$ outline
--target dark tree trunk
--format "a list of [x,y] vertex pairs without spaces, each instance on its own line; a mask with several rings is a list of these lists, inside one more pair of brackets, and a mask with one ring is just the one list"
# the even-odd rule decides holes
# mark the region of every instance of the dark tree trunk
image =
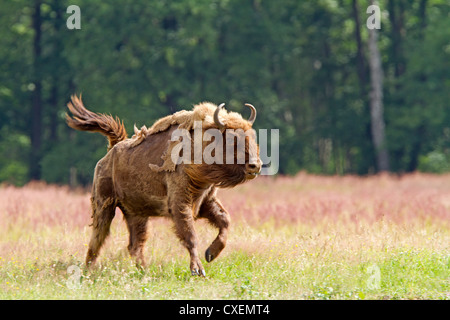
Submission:
[[[388,5],[389,14],[389,18],[391,23],[392,54],[394,66],[394,73],[396,78],[400,77],[405,71],[405,61],[403,51],[402,41],[405,32],[404,27],[404,9],[403,0],[389,0]],[[399,10],[395,9],[399,7]]]
[[31,130],[30,134],[31,142],[31,150],[29,170],[30,178],[33,180],[39,180],[41,176],[40,164],[42,144],[42,92],[41,75],[42,71],[41,54],[41,38],[42,32],[41,27],[42,23],[41,12],[41,0],[35,0],[34,5],[34,11],[32,15],[32,26],[34,31],[33,50],[33,79],[34,89],[32,93],[31,124]]
[[361,35],[361,24],[359,16],[359,9],[357,0],[352,0],[352,12],[353,18],[355,22],[355,37],[357,45],[357,54],[356,58],[358,77],[359,77],[361,94],[364,95],[366,94],[365,89],[367,79],[366,68],[364,58],[364,52],[362,40]]
[[419,10],[418,14],[420,21],[421,27],[418,29],[422,32],[421,33],[423,37],[423,32],[425,29],[427,25],[426,15],[426,11],[428,0],[421,0],[419,6]]
[[64,24],[64,20],[62,14],[64,9],[59,2],[59,0],[54,0],[53,4],[53,10],[56,14],[53,22],[53,26],[55,34],[54,39],[53,51],[52,55],[54,63],[52,70],[51,69],[52,74],[51,78],[52,80],[52,84],[50,92],[49,103],[50,111],[49,115],[50,119],[50,142],[56,142],[58,139],[58,111],[60,107],[60,90],[59,90],[61,78],[62,68],[64,64],[61,54],[63,47],[61,36],[62,28]]
[[[422,148],[423,141],[426,134],[426,125],[422,124],[415,129],[413,133],[414,137],[410,154],[410,158],[407,170],[410,172],[416,171],[419,164],[419,158]],[[419,19],[419,23],[418,34],[419,39],[423,41],[425,33],[425,29],[427,25],[426,16],[426,12],[427,4],[428,0],[421,0],[419,4],[417,15]],[[427,82],[427,78],[424,72],[420,72],[418,75],[418,80],[423,83]],[[426,108],[426,105],[423,100],[420,102],[423,108]]]

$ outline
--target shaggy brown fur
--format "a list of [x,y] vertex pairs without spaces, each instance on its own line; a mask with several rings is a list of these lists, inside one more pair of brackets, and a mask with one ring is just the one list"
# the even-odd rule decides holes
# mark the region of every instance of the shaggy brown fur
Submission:
[[[135,128],[135,135],[128,139],[122,122],[109,116],[88,111],[78,97],[74,96],[68,106],[74,117],[67,116],[68,125],[75,129],[103,133],[109,140],[108,152],[96,165],[91,199],[92,207],[93,230],[86,259],[87,266],[94,263],[109,232],[111,222],[115,214],[115,208],[119,207],[123,213],[130,234],[128,249],[131,256],[135,257],[139,264],[144,265],[143,246],[146,240],[148,218],[152,216],[164,216],[173,219],[176,234],[190,254],[190,268],[193,275],[206,275],[198,254],[197,237],[194,228],[194,219],[204,218],[219,229],[219,233],[205,253],[205,259],[209,262],[216,258],[226,245],[230,216],[216,197],[217,187],[232,187],[253,178],[260,170],[259,149],[253,136],[246,137],[245,164],[236,164],[238,151],[235,151],[235,164],[173,164],[170,158],[170,152],[175,142],[171,141],[171,133],[179,127],[192,132],[194,121],[202,121],[203,130],[218,127],[214,121],[213,114],[217,107],[210,103],[199,104],[191,111],[181,111],[159,120],[150,128],[142,127],[140,131]],[[221,109],[219,115],[220,120],[227,128],[247,130],[251,128],[251,123],[243,119],[240,115]],[[257,154],[256,164],[249,164],[250,150]],[[203,142],[203,148],[207,146],[210,142]]]
[[68,107],[73,116],[73,118],[66,114],[66,120],[68,125],[72,128],[79,130],[86,131],[99,132],[108,137],[109,142],[108,151],[117,143],[127,138],[127,133],[123,124],[118,118],[114,119],[112,116],[94,113],[86,109],[83,105],[81,99],[76,96],[71,96],[72,101],[68,103]]

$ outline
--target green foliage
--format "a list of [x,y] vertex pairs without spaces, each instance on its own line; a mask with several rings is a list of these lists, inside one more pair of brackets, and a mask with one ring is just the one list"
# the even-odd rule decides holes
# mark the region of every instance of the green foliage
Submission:
[[[243,104],[249,101],[259,109],[255,128],[280,128],[280,173],[294,174],[300,170],[323,174],[374,173],[374,151],[371,143],[367,51],[366,2],[357,0],[362,48],[356,41],[356,23],[351,0],[335,1],[300,1],[294,0],[260,1],[219,0],[148,1],[144,0],[98,1],[81,0],[76,3],[81,9],[81,30],[68,30],[66,25],[68,1],[41,0],[41,50],[38,54],[33,50],[36,31],[32,22],[35,0],[14,0],[0,3],[0,143],[2,147],[0,180],[23,185],[28,179],[31,154],[37,152],[41,171],[39,176],[48,182],[69,183],[71,168],[75,168],[78,183],[87,183],[97,161],[105,152],[104,141],[83,133],[75,133],[64,124],[65,105],[71,94],[82,93],[86,106],[94,111],[111,113],[123,119],[130,133],[134,126],[151,125],[156,119],[202,101],[225,102],[228,109],[248,114]],[[449,4],[444,1],[384,1],[379,2],[384,13],[379,42],[385,73],[385,114],[387,141],[393,171],[401,172],[418,170],[447,171],[448,163],[450,109],[448,103],[450,96]],[[32,102],[35,97],[37,80],[41,82],[42,144],[36,152],[30,142],[35,134],[32,129],[33,114]],[[20,155],[10,156],[7,151],[14,136],[28,137],[28,144],[21,146]],[[430,169],[427,156],[435,150],[447,155],[438,169]]]
[[0,132],[3,139],[0,140],[0,154],[5,155],[4,157],[0,157],[0,182],[6,182],[12,184],[21,186],[27,182],[28,174],[28,169],[26,159],[26,150],[29,149],[30,142],[28,136],[18,133],[12,133],[14,132],[7,133],[4,127]]
[[420,156],[419,161],[419,170],[425,172],[438,173],[442,173],[450,171],[450,157],[444,154],[437,151],[432,151],[426,155]]
[[[46,153],[41,162],[42,171],[42,175],[45,181],[52,183],[79,183],[86,185],[91,183],[94,172],[94,166],[97,161],[104,156],[106,149],[105,138],[91,134],[84,135],[81,133],[77,133],[74,139],[69,140],[64,143],[60,143],[55,145]],[[72,145],[77,145],[76,150]],[[75,173],[76,177],[70,176]],[[70,181],[74,179],[77,181]]]

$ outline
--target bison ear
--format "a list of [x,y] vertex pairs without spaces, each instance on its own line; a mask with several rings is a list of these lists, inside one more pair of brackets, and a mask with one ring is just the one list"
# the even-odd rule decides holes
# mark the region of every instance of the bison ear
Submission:
[[225,128],[225,124],[222,123],[219,118],[219,114],[220,110],[224,107],[225,103],[221,103],[217,108],[214,113],[214,121],[215,123],[219,128],[222,132]]

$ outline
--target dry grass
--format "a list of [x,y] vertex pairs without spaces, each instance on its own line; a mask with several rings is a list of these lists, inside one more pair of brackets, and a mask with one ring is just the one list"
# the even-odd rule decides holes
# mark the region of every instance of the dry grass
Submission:
[[[450,299],[450,176],[415,174],[399,177],[384,175],[369,177],[323,177],[301,174],[294,178],[282,177],[261,177],[252,182],[234,189],[220,191],[220,198],[232,215],[233,223],[228,245],[219,258],[210,264],[205,264],[208,279],[196,279],[188,274],[188,254],[172,233],[170,220],[154,219],[149,227],[149,239],[146,249],[149,265],[144,271],[135,267],[126,250],[128,235],[119,209],[113,222],[111,235],[101,255],[99,268],[92,273],[82,272],[79,289],[70,289],[68,282],[72,275],[66,271],[71,264],[82,268],[90,231],[89,193],[81,191],[72,191],[67,188],[34,184],[23,188],[3,187],[0,192],[0,298],[51,299],[83,298],[88,299],[184,298],[189,299],[362,299],[366,298],[379,299]],[[204,251],[217,232],[200,220],[196,226],[201,241],[200,248]],[[374,275],[370,266],[375,266],[378,273],[378,281],[375,286],[368,284]]]

